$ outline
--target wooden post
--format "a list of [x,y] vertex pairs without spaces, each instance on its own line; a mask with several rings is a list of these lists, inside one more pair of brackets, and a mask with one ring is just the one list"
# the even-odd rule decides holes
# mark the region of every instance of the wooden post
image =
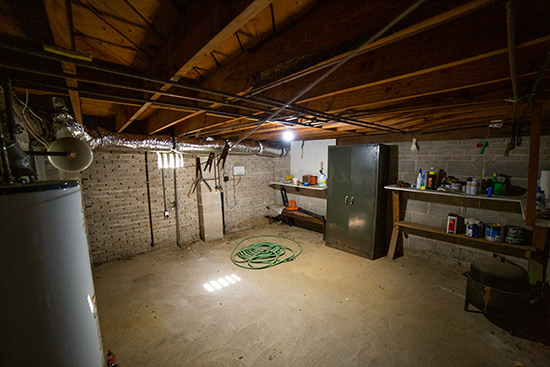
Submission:
[[525,217],[526,217],[526,225],[531,226],[535,226],[536,214],[536,194],[538,175],[539,154],[540,142],[541,118],[541,108],[540,104],[534,105],[531,113],[530,128],[530,144],[529,151],[528,174],[527,201]]
[[400,195],[398,191],[392,191],[392,198],[393,220],[393,228],[389,246],[387,257],[392,260],[395,258],[395,254],[399,237],[400,228],[397,224],[400,220]]

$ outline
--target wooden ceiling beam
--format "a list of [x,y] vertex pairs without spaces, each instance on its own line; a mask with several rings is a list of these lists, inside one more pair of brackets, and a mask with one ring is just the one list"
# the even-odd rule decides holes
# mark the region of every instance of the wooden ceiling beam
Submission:
[[[75,50],[72,21],[71,4],[70,0],[44,0],[44,4],[55,46],[65,49],[73,51]],[[68,92],[75,118],[77,122],[82,123],[83,121],[80,97],[78,91],[70,89]],[[75,64],[68,62],[61,62],[63,72],[67,74],[76,75],[76,68]],[[76,80],[70,78],[66,78],[66,83],[68,87],[78,88],[78,84]]]
[[[255,48],[244,53],[207,77],[202,86],[213,89],[241,95],[253,88],[266,83],[273,79],[283,78],[305,69],[345,57],[367,37],[380,29],[409,4],[405,2],[372,2],[358,7],[354,0],[334,2],[322,2],[298,23],[284,32],[272,38]],[[411,19],[393,33],[375,42],[364,50],[374,49],[406,38],[472,12],[493,2],[492,0],[476,0],[454,7],[458,2],[447,2],[444,6],[440,3],[435,7],[420,8],[410,15]],[[321,23],[323,27],[323,32],[315,31]],[[172,121],[165,121],[166,126],[172,125]],[[367,17],[370,22],[364,22]],[[355,14],[352,18],[348,14]],[[377,14],[376,19],[371,16]]]
[[[215,49],[218,45],[231,36],[251,19],[270,4],[272,0],[244,0],[230,1],[208,0],[210,1],[191,2],[185,18],[178,23],[178,29],[172,32],[172,37],[168,39],[152,63],[151,70],[160,70],[158,76],[162,78],[169,78],[173,82],[177,82],[203,58]],[[125,120],[120,118],[121,123],[116,125],[117,131],[121,132],[150,107],[151,103],[145,103],[139,109],[121,112],[131,116]],[[157,93],[150,98],[154,101],[162,96]],[[171,85],[165,84],[160,89],[164,91],[169,89]],[[200,32],[190,31],[200,29]],[[161,120],[157,116],[156,121]]]
[[[340,113],[350,109],[359,108],[365,108],[376,103],[393,101],[400,102],[419,97],[433,95],[506,81],[510,78],[507,54],[498,54],[485,59],[477,60],[469,63],[434,71],[428,73],[399,80],[367,87],[349,92],[318,99],[305,103],[304,106],[314,109],[328,111],[332,113]],[[548,48],[550,47],[550,35],[533,41],[527,42],[517,47],[517,62],[519,70],[520,78],[531,77],[538,74]],[[524,94],[529,92],[525,89]]]
[[[388,46],[376,49],[351,59],[322,82],[307,93],[299,102],[305,102],[384,83],[395,81],[484,59],[500,54],[507,54],[508,50],[505,34],[506,20],[504,5],[499,3],[469,15],[466,23],[461,19],[457,19],[430,30],[417,34]],[[550,2],[534,2],[540,6],[526,7],[530,11],[524,15],[523,23],[529,20],[529,27],[516,37],[516,42],[520,44],[550,34],[550,23],[543,18],[535,16],[542,12],[550,13]],[[291,98],[307,85],[316,80],[325,70],[321,70],[266,91],[267,96],[284,101]]]

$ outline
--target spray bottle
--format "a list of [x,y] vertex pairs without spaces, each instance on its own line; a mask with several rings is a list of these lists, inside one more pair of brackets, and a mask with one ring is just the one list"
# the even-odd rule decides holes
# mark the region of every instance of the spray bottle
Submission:
[[321,160],[320,167],[320,171],[319,169],[320,175],[318,183],[321,186],[326,186],[327,182],[327,177],[323,172],[323,163]]

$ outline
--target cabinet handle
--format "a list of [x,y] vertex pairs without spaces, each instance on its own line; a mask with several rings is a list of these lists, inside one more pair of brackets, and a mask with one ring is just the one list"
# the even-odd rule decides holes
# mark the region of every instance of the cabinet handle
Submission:
[[353,195],[350,199],[350,205],[353,205],[354,199]]
[[345,204],[347,204],[349,196],[346,195],[345,197],[345,201],[344,199]]

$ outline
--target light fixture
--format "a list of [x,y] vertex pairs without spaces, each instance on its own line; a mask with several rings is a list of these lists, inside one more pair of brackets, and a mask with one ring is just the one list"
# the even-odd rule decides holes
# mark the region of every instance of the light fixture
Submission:
[[158,169],[171,169],[182,168],[184,165],[183,154],[176,152],[165,153],[157,152],[157,157]]
[[293,140],[294,140],[294,134],[290,129],[286,129],[283,134],[282,136],[285,141],[289,142]]

